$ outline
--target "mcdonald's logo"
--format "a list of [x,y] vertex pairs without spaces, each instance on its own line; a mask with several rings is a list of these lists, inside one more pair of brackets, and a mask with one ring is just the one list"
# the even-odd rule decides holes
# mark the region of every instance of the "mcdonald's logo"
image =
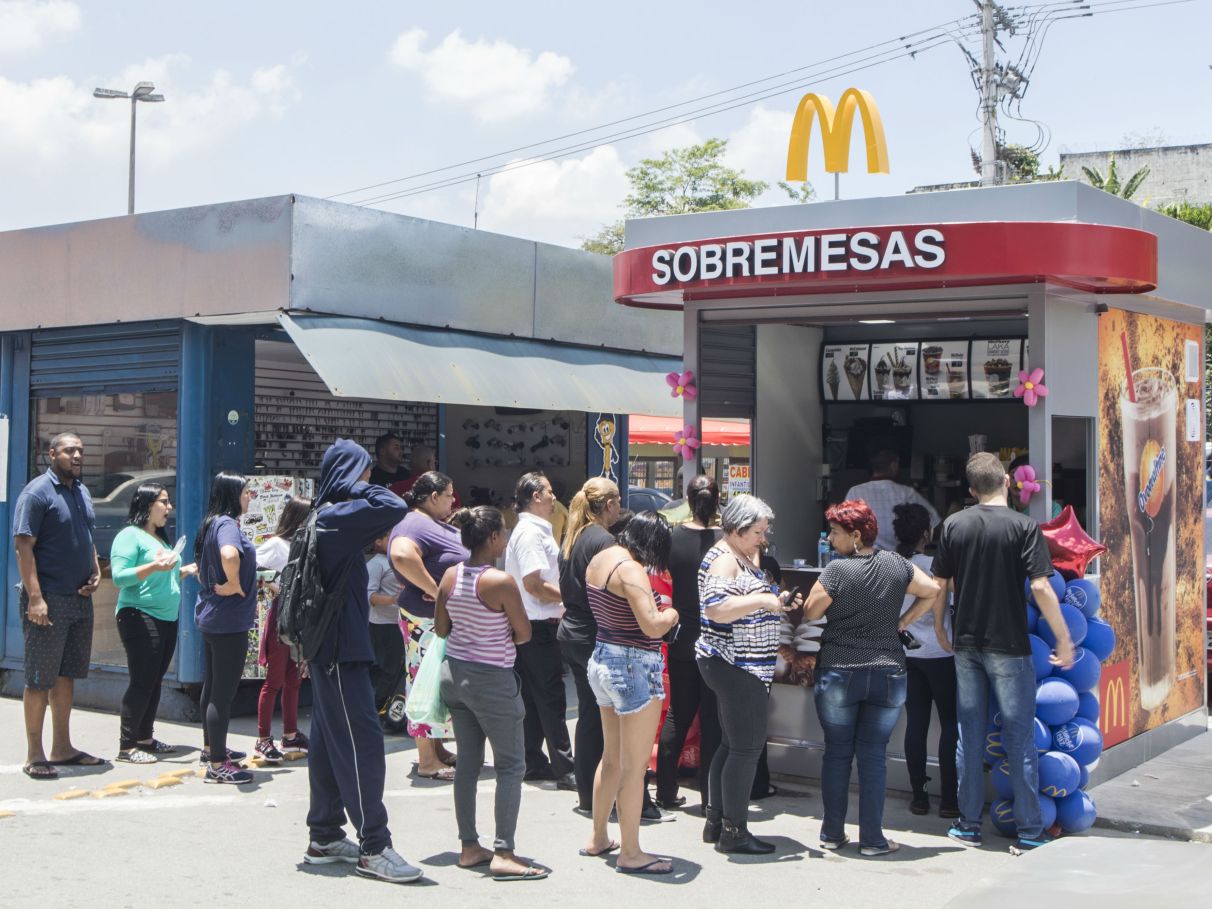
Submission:
[[836,112],[829,98],[815,93],[807,93],[800,101],[793,121],[788,150],[786,176],[787,181],[806,181],[809,143],[814,122],[819,121],[825,160],[825,170],[830,173],[847,172],[849,168],[850,144],[854,117],[856,110],[860,113],[865,137],[868,172],[888,174],[889,168],[886,140],[879,111],[873,98],[868,91],[850,87],[842,94]]
[[1128,691],[1129,682],[1127,661],[1123,661],[1105,667],[1100,682],[1100,710],[1099,727],[1104,739],[1104,746],[1109,747],[1124,741],[1130,737]]

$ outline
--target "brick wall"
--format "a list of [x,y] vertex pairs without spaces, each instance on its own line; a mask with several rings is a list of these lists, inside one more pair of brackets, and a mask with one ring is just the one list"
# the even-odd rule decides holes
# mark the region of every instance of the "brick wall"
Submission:
[[1109,150],[1075,153],[1062,152],[1059,156],[1064,178],[1090,182],[1082,170],[1083,166],[1091,167],[1106,176],[1110,156],[1115,155],[1117,171],[1122,184],[1141,167],[1148,166],[1151,172],[1133,196],[1133,201],[1151,208],[1184,200],[1194,204],[1212,202],[1212,144],[1202,144],[1140,149]]

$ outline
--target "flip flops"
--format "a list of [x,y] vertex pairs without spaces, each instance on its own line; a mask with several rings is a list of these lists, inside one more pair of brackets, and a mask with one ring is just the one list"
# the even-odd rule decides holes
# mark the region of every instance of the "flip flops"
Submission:
[[423,779],[449,782],[453,782],[455,775],[454,769],[449,767],[444,768],[431,774],[426,774],[417,769],[416,774],[418,778]]
[[499,874],[491,876],[494,881],[501,882],[534,881],[545,879],[550,875],[550,870],[536,866],[530,866],[525,872],[518,874]]
[[107,764],[107,761],[82,751],[77,751],[75,755],[67,759],[49,761],[50,764],[56,766],[101,766]]
[[612,841],[605,847],[598,851],[591,851],[587,848],[581,848],[577,853],[583,857],[600,857],[610,853],[618,849],[619,845],[617,841]]
[[[633,867],[627,867],[616,864],[616,871],[621,874],[640,875],[661,875],[673,873],[673,863],[671,858],[658,858],[641,866]],[[662,869],[655,867],[663,864],[668,866]]]
[[24,765],[22,769],[23,773],[33,780],[46,781],[58,779],[58,773],[49,761],[36,761]]

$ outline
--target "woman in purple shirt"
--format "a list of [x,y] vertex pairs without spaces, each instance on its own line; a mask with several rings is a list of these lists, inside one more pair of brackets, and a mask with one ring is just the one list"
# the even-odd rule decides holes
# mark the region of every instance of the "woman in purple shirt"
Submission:
[[[439,584],[447,569],[469,558],[469,552],[462,544],[459,530],[446,523],[453,509],[454,493],[452,479],[436,470],[421,475],[404,497],[410,511],[391,533],[388,550],[393,569],[402,583],[399,605],[406,614],[408,646],[408,669],[406,695],[410,692],[422,659],[433,637],[435,603]],[[428,779],[453,780],[454,757],[442,744],[453,735],[449,724],[432,726],[408,723],[408,732],[416,742],[418,757],[417,775]]]

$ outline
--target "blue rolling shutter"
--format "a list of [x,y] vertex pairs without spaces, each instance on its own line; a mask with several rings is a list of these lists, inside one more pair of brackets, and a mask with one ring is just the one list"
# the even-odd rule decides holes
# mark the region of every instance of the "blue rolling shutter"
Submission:
[[32,333],[30,365],[31,395],[44,396],[66,393],[100,393],[110,390],[136,387],[145,391],[171,390],[177,387],[180,373],[181,345],[179,323],[162,321],[76,328],[39,330]]

